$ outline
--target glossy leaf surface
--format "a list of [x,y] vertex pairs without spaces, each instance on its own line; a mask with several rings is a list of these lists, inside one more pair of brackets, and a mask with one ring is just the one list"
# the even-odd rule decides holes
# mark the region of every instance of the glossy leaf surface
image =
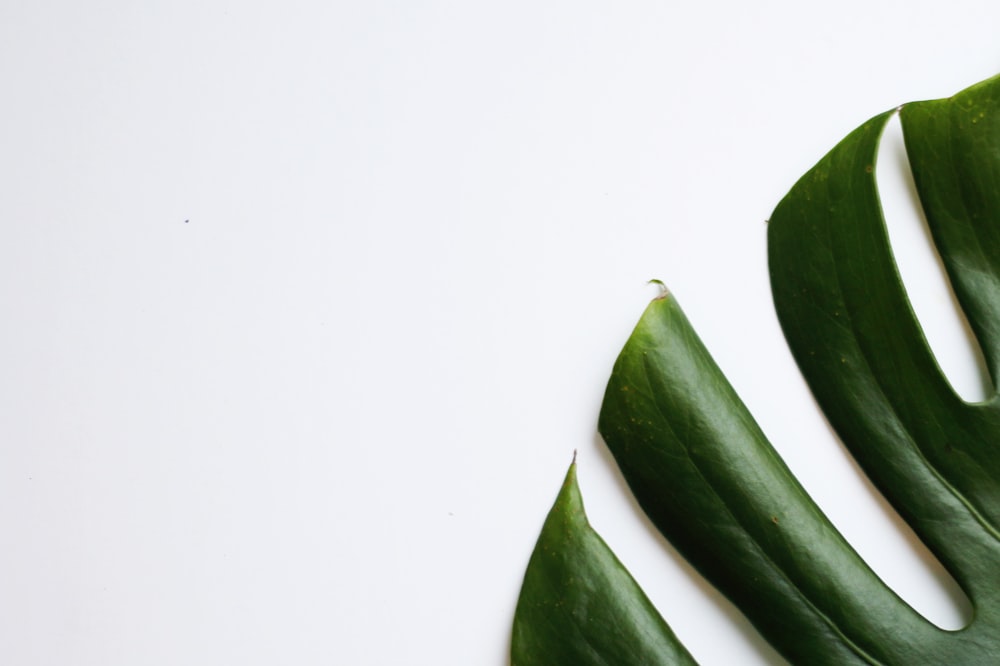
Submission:
[[678,666],[695,663],[627,571],[588,522],[577,483],[575,462],[570,468],[558,497],[547,518],[529,563],[516,611],[512,637],[512,663],[516,666],[580,666],[613,664]]
[[[955,578],[974,606],[973,620],[960,631],[943,631],[915,612],[875,575],[820,511],[785,466],[712,359],[672,296],[657,299],[648,307],[613,367],[598,426],[639,504],[673,545],[749,618],[767,640],[796,664],[1000,664],[1000,396],[973,404],[961,400],[942,373],[914,315],[894,261],[880,205],[874,169],[880,137],[894,110],[876,116],[846,137],[793,187],[774,212],[768,230],[769,263],[775,307],[789,346],[818,403],[852,455],[904,519]],[[992,79],[945,100],[907,104],[899,110],[909,158],[930,229],[958,300],[981,347],[994,384],[1000,376],[1000,79]]]
[[[975,608],[974,620],[962,631],[927,639],[909,636],[916,646],[932,646],[937,660],[905,661],[893,650],[885,658],[892,663],[996,663],[1000,657],[1000,454],[1000,406],[995,395],[983,403],[967,404],[953,390],[937,364],[912,311],[894,262],[879,204],[874,167],[879,138],[890,115],[882,114],[854,132],[802,179],[776,209],[768,232],[771,281],[777,312],[790,347],[812,391],[844,443],[876,485],[961,585]],[[995,323],[1000,313],[998,234],[1000,230],[1000,79],[991,79],[949,99],[905,105],[900,112],[909,158],[935,243],[961,304],[992,368],[997,366],[999,340]]]
[[[652,521],[687,559],[746,614],[771,643],[791,659],[820,664],[876,663],[891,643],[918,663],[922,650],[909,650],[914,634],[929,639],[937,633],[884,586],[829,523],[784,465],[698,338],[675,299],[668,297],[651,302],[617,361],[606,394],[599,426],[635,496]],[[882,638],[870,640],[865,631],[872,623]]]

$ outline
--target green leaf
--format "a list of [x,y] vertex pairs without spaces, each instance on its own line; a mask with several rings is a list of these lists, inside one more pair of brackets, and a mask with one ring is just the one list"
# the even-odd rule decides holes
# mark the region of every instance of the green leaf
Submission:
[[[788,470],[710,356],[676,302],[667,292],[649,305],[616,362],[601,409],[599,429],[644,512],[694,567],[739,607],[764,637],[791,662],[803,664],[972,665],[1000,662],[1000,394],[975,404],[962,401],[941,371],[913,313],[890,249],[875,176],[879,140],[895,110],[879,114],[850,134],[799,181],[775,209],[768,231],[769,265],[776,310],[790,348],[818,403],[846,446],[877,487],[960,584],[975,608],[971,622],[960,631],[943,631],[918,614],[881,581],[836,530]],[[910,163],[931,232],[960,304],[981,347],[995,387],[1000,375],[1000,78],[994,78],[948,99],[908,104],[899,110]],[[601,626],[544,609],[526,623],[561,623],[529,650],[534,655],[583,635],[602,634]],[[560,573],[537,568],[533,589],[555,584]],[[629,578],[620,603],[646,599]],[[567,543],[552,543],[551,548],[572,552],[591,563],[591,557]],[[630,663],[608,654],[606,663]]]
[[[967,404],[953,390],[937,364],[911,308],[892,257],[873,171],[879,138],[889,117],[887,112],[855,131],[801,180],[775,210],[768,233],[772,291],[786,339],[816,399],[845,444],[871,479],[967,593],[975,609],[975,618],[963,631],[925,639],[911,638],[917,647],[933,646],[939,663],[996,663],[1000,650],[1000,519],[1000,406],[995,395],[981,404]],[[1000,79],[992,79],[948,99],[905,105],[900,118],[915,179],[938,250],[969,320],[996,377],[1000,294],[997,289],[1000,209],[997,187],[1000,183]],[[894,649],[885,658],[894,663],[917,663],[902,661]]]
[[[790,659],[817,664],[878,663],[890,642],[919,663],[921,652],[907,648],[913,637],[936,632],[884,587],[816,507],[775,452],[693,330],[675,298],[656,299],[648,307],[614,366],[598,426],[638,501],[653,523],[704,576],[740,607],[764,636]],[[863,632],[869,620],[877,623],[877,639]]]
[[587,521],[576,478],[575,461],[570,467],[558,497],[548,516],[528,565],[515,616],[512,637],[511,660],[514,666],[543,665],[547,666],[630,665],[683,665],[695,663],[627,571]]

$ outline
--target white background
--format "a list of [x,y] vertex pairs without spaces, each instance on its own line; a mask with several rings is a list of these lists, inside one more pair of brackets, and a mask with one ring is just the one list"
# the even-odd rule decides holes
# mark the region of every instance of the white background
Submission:
[[[818,414],[784,345],[773,311],[766,272],[765,221],[788,187],[846,133],[874,114],[906,101],[946,96],[1000,71],[1000,3],[985,1],[544,2],[3,2],[0,19],[0,662],[17,665],[387,664],[506,665],[510,623],[527,557],[575,449],[590,518],[703,664],[782,664],[729,604],[698,579],[637,512],[595,430],[601,396],[614,358],[654,290],[646,280],[664,279],[789,465],[878,572],[920,610],[940,625],[958,628],[970,613],[960,594],[860,477]],[[891,131],[880,163],[891,232],[918,308],[943,364],[964,396],[982,395],[980,374],[926,243],[899,164],[901,142]]]

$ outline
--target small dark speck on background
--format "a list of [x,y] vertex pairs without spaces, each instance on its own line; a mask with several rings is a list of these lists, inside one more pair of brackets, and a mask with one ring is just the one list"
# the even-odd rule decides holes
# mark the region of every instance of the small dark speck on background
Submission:
[[185,219],[185,224],[189,223],[189,219]]

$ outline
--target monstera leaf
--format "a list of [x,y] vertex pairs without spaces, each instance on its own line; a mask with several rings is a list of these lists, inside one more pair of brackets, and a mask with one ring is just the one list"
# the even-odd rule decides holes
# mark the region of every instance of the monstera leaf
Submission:
[[[598,426],[637,500],[650,519],[698,571],[739,607],[764,637],[793,664],[1000,664],[1000,397],[973,404],[961,400],[941,372],[909,304],[890,249],[873,170],[880,137],[894,110],[876,116],[846,137],[792,188],[774,211],[767,234],[771,283],[777,313],[793,355],[824,413],[864,471],[969,596],[975,613],[960,631],[943,631],[914,611],[879,579],[820,511],[781,460],[711,358],[673,297],[666,294],[650,303],[614,366]],[[898,109],[909,159],[930,231],[959,302],[980,345],[994,384],[1000,374],[1000,77],[943,100],[907,104]],[[618,561],[585,522],[572,469],[530,560],[515,617],[512,651],[513,664],[573,664],[690,663],[690,658]]]

